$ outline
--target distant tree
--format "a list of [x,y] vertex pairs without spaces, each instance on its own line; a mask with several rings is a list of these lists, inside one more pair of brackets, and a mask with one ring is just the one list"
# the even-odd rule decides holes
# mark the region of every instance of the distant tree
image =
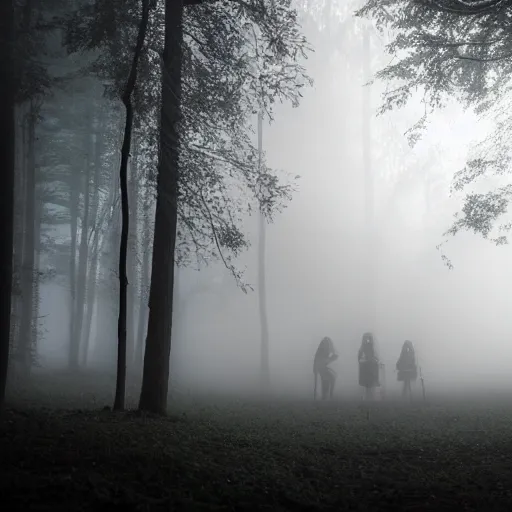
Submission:
[[[258,260],[258,289],[260,328],[260,382],[263,392],[268,392],[270,385],[269,332],[267,304],[266,283],[266,219],[264,213],[264,203],[260,204],[259,221]],[[261,168],[263,156],[263,116],[261,112],[258,115],[258,169]]]
[[[14,297],[12,312],[13,327],[11,336],[13,353],[22,371],[29,372],[34,359],[37,327],[38,295],[38,254],[40,246],[40,202],[37,197],[36,191],[40,168],[36,155],[37,149],[37,140],[36,131],[39,121],[42,101],[48,94],[51,82],[48,72],[38,59],[45,53],[48,31],[44,23],[44,13],[40,6],[31,2],[15,3],[15,41],[16,55],[14,72],[14,78],[16,85],[16,136],[15,216],[14,221],[15,231],[14,272]],[[54,6],[54,1],[50,0],[46,6],[50,11]]]
[[[512,3],[504,0],[370,0],[357,14],[374,19],[380,30],[389,29],[393,37],[386,49],[395,56],[393,62],[377,73],[377,77],[394,85],[386,91],[380,113],[405,106],[417,90],[424,95],[425,113],[409,131],[410,144],[415,144],[427,124],[429,114],[445,105],[449,98],[457,98],[465,107],[474,109],[477,114],[489,117],[495,121],[495,128],[492,134],[475,148],[475,152],[464,168],[454,174],[453,191],[462,191],[471,184],[478,185],[478,180],[484,177],[500,178],[510,172],[512,160],[509,143],[512,127],[512,116],[508,99],[512,66]],[[512,196],[512,185],[505,184],[485,193],[470,191],[466,193],[462,210],[446,234],[455,235],[462,230],[472,231],[499,244],[507,243],[506,233],[512,228],[512,223],[505,222],[497,226],[498,235],[493,235],[497,220],[507,212]],[[444,254],[443,259],[451,266]]]
[[0,410],[4,404],[7,377],[10,342],[11,307],[11,296],[13,273],[14,190],[15,158],[15,107],[16,83],[13,76],[15,41],[14,16],[14,2],[5,0],[0,5],[0,75],[2,79],[0,83],[0,164],[2,168],[2,187],[0,187],[0,243],[2,247],[0,254]]

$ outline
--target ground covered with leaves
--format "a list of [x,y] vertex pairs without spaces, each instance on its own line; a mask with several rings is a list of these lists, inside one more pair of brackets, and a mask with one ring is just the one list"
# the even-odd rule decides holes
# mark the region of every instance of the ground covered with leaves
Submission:
[[167,418],[105,410],[94,392],[72,398],[70,389],[48,396],[44,386],[39,385],[11,396],[9,407],[0,422],[0,492],[3,510],[124,510],[228,510],[239,511],[250,510],[367,510],[512,510],[512,406],[504,402],[451,401],[410,404],[383,402],[369,406],[355,401],[312,402],[287,399],[267,403],[253,399],[186,398],[172,402]]

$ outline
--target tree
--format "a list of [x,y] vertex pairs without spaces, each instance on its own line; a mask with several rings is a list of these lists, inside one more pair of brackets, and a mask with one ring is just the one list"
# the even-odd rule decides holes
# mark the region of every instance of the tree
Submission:
[[[47,94],[50,83],[49,74],[37,60],[45,51],[47,30],[39,24],[43,18],[42,10],[32,2],[26,2],[22,4],[14,4],[15,28],[15,50],[16,54],[14,76],[16,93],[15,100],[16,105],[15,118],[19,135],[16,140],[15,210],[14,224],[16,249],[13,254],[14,262],[14,305],[11,309],[14,322],[12,334],[13,355],[20,364],[20,368],[25,372],[29,371],[35,355],[35,331],[33,327],[37,326],[38,288],[37,284],[39,277],[37,267],[40,225],[38,214],[40,203],[36,198],[36,189],[40,167],[36,160],[36,130],[43,98]],[[53,6],[51,2],[46,6],[51,10]]]
[[[267,391],[270,385],[269,341],[269,334],[267,309],[265,261],[266,253],[266,219],[263,211],[264,203],[260,204],[259,221],[259,236],[258,259],[258,291],[261,338],[261,352],[260,375],[262,391]],[[263,126],[263,116],[261,112],[258,115],[258,167],[261,168],[263,152],[262,146]]]
[[133,92],[137,83],[137,76],[140,56],[144,45],[148,23],[150,4],[149,0],[142,0],[142,12],[132,64],[122,99],[126,112],[124,135],[121,152],[120,177],[122,217],[119,264],[119,279],[120,285],[118,331],[118,349],[116,387],[114,406],[114,410],[123,410],[125,402],[126,372],[127,326],[126,314],[127,310],[127,259],[129,224],[128,172],[128,162],[130,154],[134,113],[132,99]]
[[365,194],[365,216],[367,244],[366,252],[367,256],[367,282],[365,288],[367,292],[367,312],[366,310],[368,328],[372,331],[376,329],[377,313],[377,299],[376,295],[377,289],[376,283],[377,277],[377,260],[374,211],[375,196],[374,191],[374,179],[372,166],[371,113],[371,91],[369,83],[371,76],[370,28],[366,25],[363,29],[362,43],[363,42],[362,62],[364,86],[363,90],[362,113],[362,144]]
[[[184,137],[177,129],[181,116],[182,81],[181,68],[187,54],[182,48],[183,35],[188,27],[183,21],[183,6],[169,1],[166,5],[166,11],[161,130],[161,159],[159,164],[149,319],[142,387],[139,408],[159,413],[165,412],[167,400],[171,343],[172,303],[174,280],[175,247],[178,223],[178,206],[181,200],[180,191],[186,196],[193,192],[206,216],[221,259],[223,246],[241,249],[243,239],[235,232],[226,230],[226,225],[214,223],[220,212],[215,206],[211,210],[205,197],[213,190],[193,190],[204,183],[180,172],[177,160],[187,156],[182,150],[181,143]],[[225,76],[229,77],[229,63],[234,60],[241,67],[245,60],[237,58],[240,49],[247,51],[247,43],[238,37],[243,36],[245,31],[255,33],[255,24],[268,42],[266,60],[260,64],[259,75],[249,82],[248,89],[254,91],[253,102],[268,110],[276,95],[293,95],[294,80],[287,77],[286,60],[294,60],[292,33],[296,35],[294,12],[288,10],[288,2],[283,2],[279,10],[265,8],[264,4],[237,5],[236,12],[232,13],[231,6],[206,4],[197,9],[197,14],[205,29],[202,34],[205,41],[212,40],[210,64],[221,63]],[[253,167],[246,164],[244,178],[250,178],[249,186],[255,191],[264,214],[270,214],[283,191],[276,187],[275,178],[268,182],[269,175],[261,171],[251,178],[247,171],[253,172]],[[247,82],[252,64],[247,61],[246,75],[234,68],[233,79]],[[187,147],[196,149],[195,157],[208,156],[208,148],[197,143],[189,143]],[[197,82],[195,90],[188,91],[196,101],[204,102],[204,98],[197,98],[198,93],[207,98],[203,88]],[[215,130],[226,132],[225,120],[220,114]],[[205,86],[222,85],[218,75],[214,74]],[[208,56],[208,46],[202,43],[201,38],[196,38],[203,56]],[[248,108],[239,96],[230,107]],[[224,151],[221,159],[226,163],[235,159]],[[204,74],[195,76],[196,81],[205,76],[206,66],[201,65]],[[223,23],[233,32],[219,31]],[[213,26],[224,41],[214,37]],[[237,141],[238,133],[232,133],[232,143]],[[193,117],[188,119],[196,126],[198,121]],[[206,168],[214,168],[218,162],[212,162]],[[284,30],[279,32],[275,29],[280,25]],[[267,67],[273,64],[273,74]],[[218,73],[214,66],[209,72]],[[241,111],[242,120],[248,116]],[[223,259],[228,268],[235,269]],[[281,34],[281,40],[276,39],[276,34]],[[212,122],[207,118],[201,122]]]
[[0,160],[2,167],[2,186],[0,192],[0,237],[2,248],[0,252],[0,410],[4,404],[10,343],[11,301],[11,296],[13,273],[13,239],[14,205],[15,127],[15,83],[12,72],[13,66],[13,56],[15,40],[14,33],[14,1],[5,1],[0,4],[0,68],[2,79],[0,83]]
[[[262,105],[269,114],[276,99],[288,100],[297,105],[301,88],[309,82],[304,69],[295,61],[308,47],[298,28],[295,11],[289,7],[289,0],[266,2],[256,0],[249,2],[207,2],[185,8],[167,1],[165,12],[158,6],[150,15],[147,43],[141,56],[140,80],[134,95],[134,106],[147,147],[140,147],[141,160],[158,163],[150,306],[140,407],[162,412],[166,407],[172,309],[171,301],[174,263],[187,264],[194,258],[203,262],[220,259],[243,289],[242,273],[235,268],[231,260],[249,245],[241,228],[243,214],[251,210],[261,190],[265,197],[265,214],[270,217],[290,198],[293,187],[278,180],[273,171],[265,166],[257,173],[257,150],[253,145],[248,131],[250,118],[258,110],[260,101],[256,93],[261,81],[265,93]],[[126,43],[135,31],[135,2],[96,0],[81,7],[69,22],[68,42],[71,52],[90,52],[97,58],[90,70],[110,83],[109,90],[112,96],[117,95],[126,74]],[[259,76],[252,74],[249,38],[255,26],[260,26],[266,50]],[[182,64],[170,66],[169,59]]]
[[178,166],[180,135],[178,127],[181,120],[182,66],[183,16],[183,0],[166,0],[165,9],[165,39],[163,55],[163,77],[160,140],[161,153],[157,181],[157,193],[149,306],[149,313],[141,392],[138,409],[165,414],[167,404],[172,324],[175,252],[178,218],[178,194],[179,172]]
[[150,217],[152,213],[151,205],[152,195],[152,190],[148,184],[145,185],[142,213],[143,219],[142,246],[143,253],[141,264],[139,294],[139,312],[135,356],[135,362],[137,370],[141,372],[143,361],[144,347],[147,325],[147,307],[149,299],[150,273],[150,264],[152,252],[151,241],[151,224]]
[[22,297],[19,339],[17,347],[17,358],[25,372],[29,370],[31,365],[31,353],[33,305],[34,271],[35,258],[36,188],[35,138],[36,114],[36,108],[34,100],[30,100],[26,116],[27,130],[27,141],[25,149],[27,153],[27,157],[25,173],[25,191],[24,204],[25,208],[23,232],[24,236],[22,258],[21,285]]
[[[385,3],[375,0],[369,0],[357,15],[373,18],[380,30],[389,29],[394,36],[387,46],[387,51],[396,55],[395,61],[377,73],[377,78],[393,83],[395,87],[386,91],[380,113],[405,106],[417,90],[422,92],[426,112],[409,131],[409,139],[412,145],[419,139],[431,112],[446,105],[448,99],[455,97],[467,108],[473,108],[478,114],[495,118],[495,131],[478,145],[465,167],[454,174],[453,191],[461,191],[472,185],[477,188],[482,177],[499,177],[509,173],[512,159],[509,153],[509,146],[511,119],[506,96],[510,86],[510,76],[512,69],[512,36],[509,28],[512,21],[512,6],[508,1],[498,0],[390,0]],[[493,235],[497,220],[506,213],[512,196],[512,186],[505,184],[487,192],[470,191],[466,193],[462,209],[446,233],[455,236],[460,230],[470,230],[498,244],[507,243],[507,237],[501,233],[511,230],[512,224],[506,222],[496,227],[501,234]],[[451,266],[444,254],[443,259]]]

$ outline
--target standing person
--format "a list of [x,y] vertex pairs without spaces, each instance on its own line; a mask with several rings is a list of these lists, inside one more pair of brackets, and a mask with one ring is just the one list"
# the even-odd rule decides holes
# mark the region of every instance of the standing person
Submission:
[[417,367],[415,353],[413,345],[411,341],[407,340],[403,344],[400,356],[396,364],[396,368],[398,372],[398,381],[403,383],[402,396],[405,397],[407,396],[412,397],[411,382],[417,380]]
[[359,385],[365,388],[365,399],[370,399],[374,397],[374,389],[380,386],[379,377],[379,360],[376,351],[374,337],[372,333],[368,332],[363,335],[361,345],[358,353],[359,371]]
[[336,379],[336,372],[328,366],[334,360],[338,359],[338,355],[335,350],[332,340],[328,337],[324,337],[320,343],[315,354],[313,367],[314,377],[314,398],[316,401],[317,387],[317,377],[319,376],[321,381],[322,395],[322,399],[331,398],[333,397],[333,392]]

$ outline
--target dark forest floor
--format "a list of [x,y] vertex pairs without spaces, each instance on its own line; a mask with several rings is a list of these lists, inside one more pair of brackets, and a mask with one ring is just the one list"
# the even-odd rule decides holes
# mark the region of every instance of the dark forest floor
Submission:
[[96,511],[101,510],[198,510],[295,510],[400,511],[445,510],[512,511],[512,406],[503,402],[408,404],[384,402],[368,407],[356,402],[315,403],[285,400],[270,403],[254,400],[189,399],[172,403],[168,418],[104,411],[97,393],[88,392],[74,398],[72,385],[63,390],[61,381],[58,392],[52,394],[42,385],[11,394],[10,405],[0,423],[0,491],[2,510]]

